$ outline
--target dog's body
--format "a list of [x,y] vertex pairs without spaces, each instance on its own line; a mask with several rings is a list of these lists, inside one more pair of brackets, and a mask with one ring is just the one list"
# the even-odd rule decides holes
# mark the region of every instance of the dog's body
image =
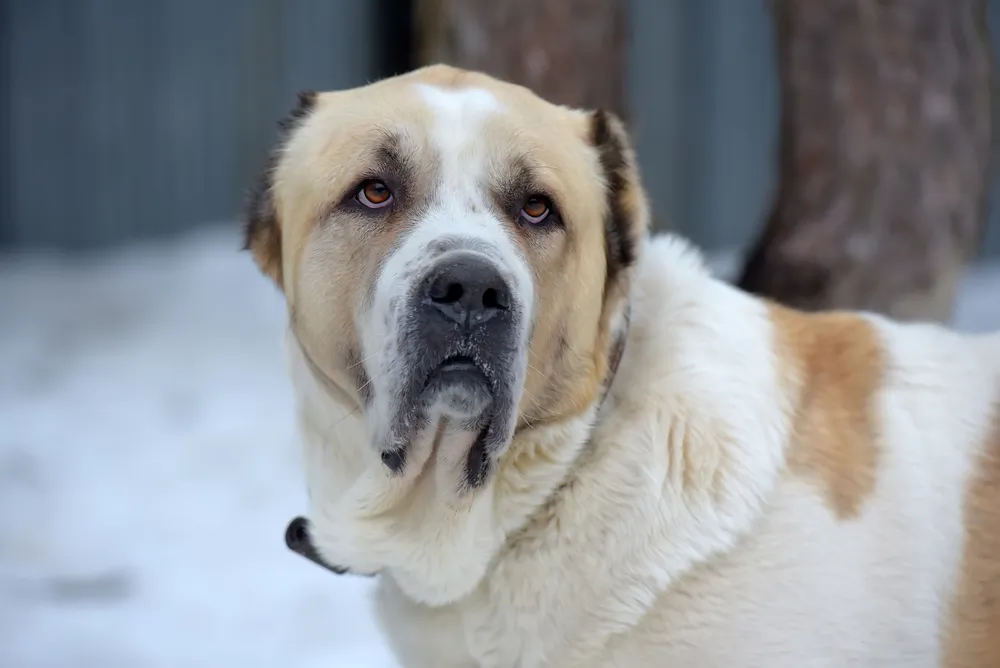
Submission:
[[[711,277],[694,251],[670,236],[647,241],[645,200],[624,131],[610,117],[551,106],[521,89],[474,74],[436,66],[367,87],[308,99],[257,199],[248,241],[261,267],[283,287],[290,305],[289,360],[299,404],[315,546],[325,558],[357,572],[381,573],[377,601],[384,629],[404,666],[443,668],[568,666],[901,666],[963,668],[1000,666],[1000,337],[964,337],[933,326],[902,326],[870,314],[800,314],[745,294]],[[435,289],[442,272],[455,284],[478,296],[471,302]],[[366,143],[389,135],[393,143],[366,156]]]

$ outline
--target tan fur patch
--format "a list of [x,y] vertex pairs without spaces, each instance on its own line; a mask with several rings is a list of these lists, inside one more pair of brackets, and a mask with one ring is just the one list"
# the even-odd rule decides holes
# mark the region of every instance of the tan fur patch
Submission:
[[255,232],[248,242],[248,246],[252,253],[254,259],[263,273],[275,281],[279,287],[283,287],[283,280],[281,262],[281,234],[279,224],[275,221],[274,226],[261,228]]
[[[369,313],[381,268],[412,238],[407,235],[438,213],[448,196],[470,199],[448,202],[456,216],[451,233],[461,233],[464,213],[489,215],[518,248],[533,277],[533,308],[527,372],[518,417],[521,430],[564,421],[585,412],[599,397],[608,371],[612,321],[625,305],[632,268],[649,225],[648,206],[625,125],[608,113],[554,106],[527,89],[480,74],[437,64],[357,88],[317,93],[275,155],[275,165],[264,178],[268,219],[252,227],[251,246],[259,265],[282,285],[297,337],[315,372],[360,406],[370,402],[394,367],[391,346],[360,340],[358,318],[384,317]],[[515,205],[530,189],[547,195],[558,213],[558,225],[535,229],[521,225]],[[386,213],[366,213],[349,204],[359,185],[370,178],[384,180],[396,199]],[[467,92],[482,104],[455,122],[448,100],[465,103],[436,89]],[[454,179],[453,152],[458,151],[474,180],[457,190],[441,180]],[[475,124],[468,137],[442,122]],[[417,281],[420,277],[399,274],[399,281]],[[397,303],[381,309],[403,309]]]
[[841,519],[856,517],[875,488],[879,453],[877,421],[873,415],[872,398],[881,385],[884,371],[883,353],[879,339],[871,324],[855,314],[840,313],[805,314],[772,304],[769,313],[777,334],[776,349],[782,368],[782,380],[793,401],[793,427],[787,457],[790,472],[822,481],[831,510]]
[[997,406],[993,429],[970,482],[965,501],[965,543],[959,578],[949,621],[945,629],[944,656],[943,667],[948,668],[983,668],[1000,666],[1000,406]]

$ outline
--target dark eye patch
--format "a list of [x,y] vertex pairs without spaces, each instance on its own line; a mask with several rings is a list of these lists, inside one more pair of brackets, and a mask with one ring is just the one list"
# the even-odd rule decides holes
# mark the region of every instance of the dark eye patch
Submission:
[[553,223],[561,224],[558,202],[549,190],[540,181],[536,173],[525,160],[516,160],[507,168],[495,175],[491,187],[493,203],[500,215],[515,220],[519,218],[522,208],[534,197],[540,197],[548,200],[551,208],[549,226]]
[[368,164],[341,194],[334,207],[342,209],[375,214],[378,210],[369,209],[358,202],[355,195],[367,182],[376,181],[384,183],[392,193],[396,208],[400,207],[412,193],[414,180],[418,177],[415,161],[404,148],[402,137],[394,133],[387,133],[382,141],[372,152],[369,158],[360,158]]

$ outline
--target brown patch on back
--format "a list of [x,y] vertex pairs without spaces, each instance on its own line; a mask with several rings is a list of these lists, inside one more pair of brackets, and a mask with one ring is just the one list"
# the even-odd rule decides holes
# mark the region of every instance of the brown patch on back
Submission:
[[992,430],[967,489],[964,512],[966,536],[958,583],[951,609],[951,615],[945,628],[943,667],[948,668],[983,668],[1000,666],[1000,405],[996,409]]
[[872,399],[882,384],[885,363],[881,343],[872,325],[858,315],[846,313],[805,314],[776,305],[770,305],[770,316],[777,333],[776,349],[786,390],[793,399],[793,425],[787,457],[790,472],[821,481],[830,509],[841,519],[855,518],[876,487],[879,454],[877,417],[873,413]]

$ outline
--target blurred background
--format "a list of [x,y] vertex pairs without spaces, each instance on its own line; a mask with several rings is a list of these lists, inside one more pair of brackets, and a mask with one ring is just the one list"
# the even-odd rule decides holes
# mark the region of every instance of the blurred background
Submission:
[[866,0],[365,0],[0,0],[0,666],[7,668],[234,666],[392,666],[371,616],[368,582],[334,577],[284,550],[283,526],[306,507],[281,348],[284,318],[280,295],[239,249],[242,206],[298,90],[353,87],[430,62],[452,62],[523,83],[556,102],[614,109],[631,128],[660,229],[673,229],[705,248],[719,274],[745,288],[803,308],[862,307],[905,319],[940,321],[972,332],[1000,327],[1000,224],[994,156],[994,48],[986,26],[1000,23],[1000,0],[915,0],[874,4]]

